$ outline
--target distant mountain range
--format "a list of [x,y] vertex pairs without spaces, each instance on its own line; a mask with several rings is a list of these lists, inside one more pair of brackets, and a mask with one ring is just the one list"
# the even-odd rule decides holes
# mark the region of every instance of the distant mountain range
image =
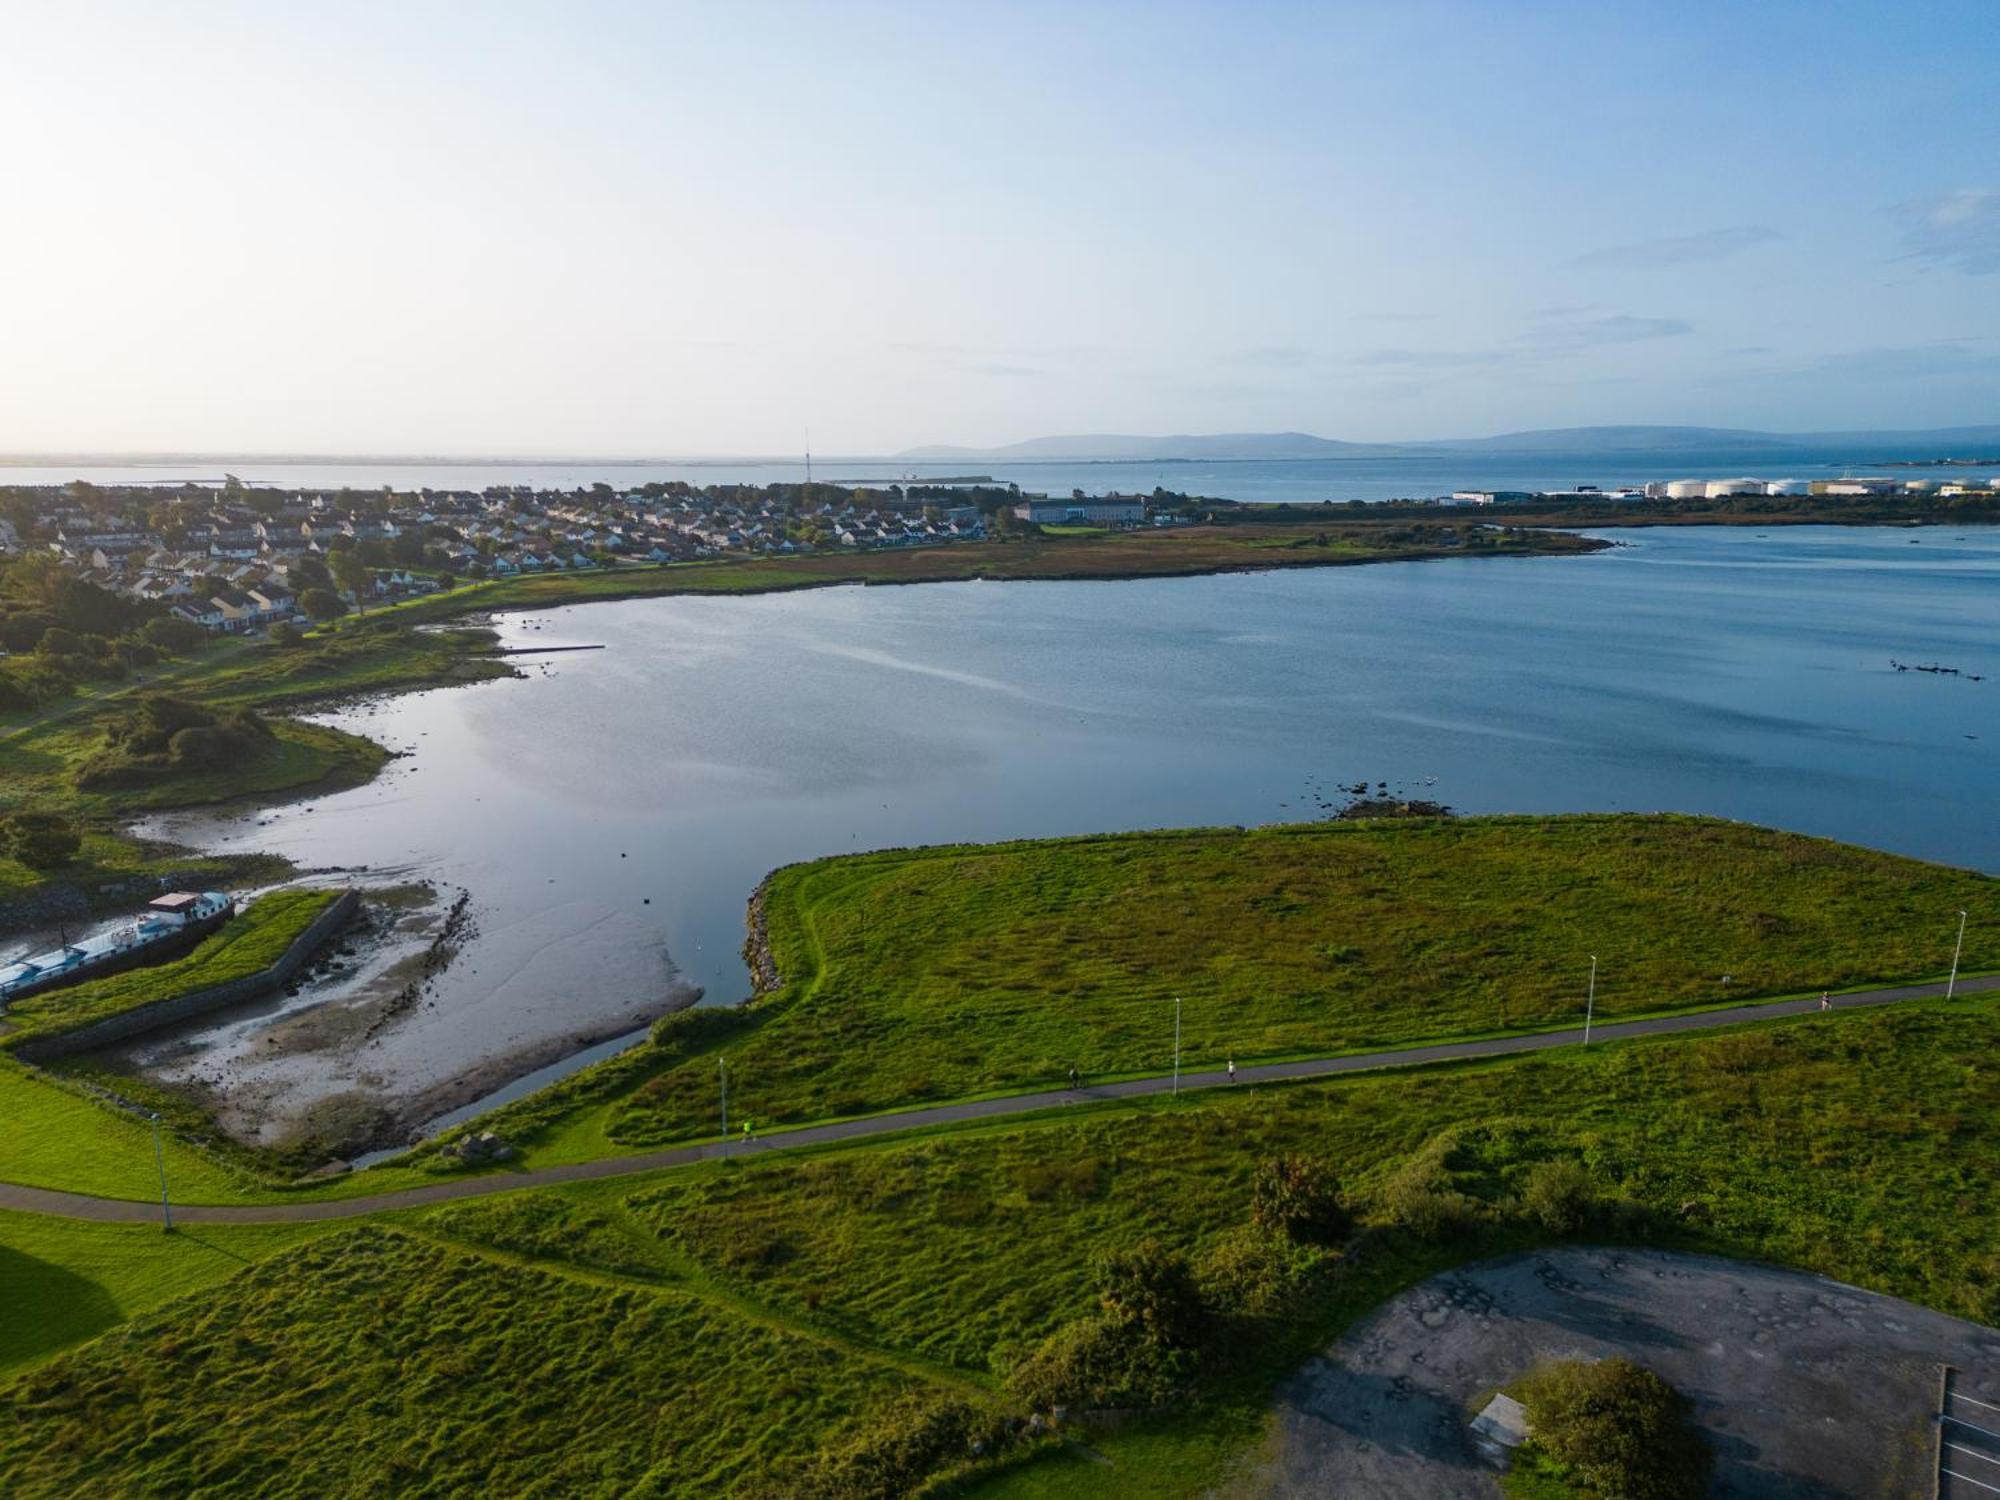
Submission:
[[1729,428],[1631,425],[1537,430],[1482,437],[1379,444],[1346,442],[1297,432],[1159,436],[1075,435],[1042,437],[992,448],[938,445],[908,449],[893,456],[905,460],[1048,460],[1122,462],[1170,460],[1288,460],[1415,456],[1441,452],[1602,454],[1621,453],[1765,453],[1832,452],[1861,454],[1954,456],[1972,446],[1991,452],[2000,442],[2000,425],[1911,430],[1785,433]]

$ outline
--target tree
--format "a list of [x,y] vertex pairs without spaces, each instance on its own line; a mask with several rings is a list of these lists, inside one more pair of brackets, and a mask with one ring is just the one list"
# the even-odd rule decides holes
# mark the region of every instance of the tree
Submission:
[[329,621],[345,615],[349,610],[346,602],[329,589],[316,587],[308,589],[300,595],[299,602],[306,614],[315,621]]
[[333,577],[327,565],[321,558],[310,555],[303,555],[289,567],[289,580],[300,589],[316,587],[329,588],[333,586]]
[[166,615],[148,621],[139,631],[142,638],[159,649],[173,654],[182,654],[199,649],[207,641],[207,632],[200,626],[180,616]]
[[13,813],[0,823],[0,843],[9,855],[30,868],[40,871],[52,870],[68,863],[76,857],[81,845],[81,834],[76,824],[58,813],[28,810]]
[[372,576],[370,570],[355,548],[337,550],[329,555],[328,564],[334,579],[342,589],[352,594],[365,614],[365,598]]
[[1330,1165],[1317,1157],[1286,1156],[1263,1161],[1258,1168],[1252,1186],[1252,1220],[1258,1227],[1299,1244],[1330,1246],[1344,1236],[1351,1226],[1351,1218],[1341,1202],[1339,1183]]

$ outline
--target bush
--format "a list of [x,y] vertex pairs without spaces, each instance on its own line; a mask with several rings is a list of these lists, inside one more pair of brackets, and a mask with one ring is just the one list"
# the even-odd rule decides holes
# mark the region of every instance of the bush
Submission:
[[966,1403],[911,1396],[890,1407],[842,1446],[824,1451],[786,1493],[818,1500],[893,1500],[917,1492],[927,1478],[967,1460],[975,1443],[993,1444],[999,1436],[993,1421]]
[[238,708],[215,712],[184,700],[150,694],[125,718],[106,727],[106,747],[79,768],[76,784],[85,791],[142,785],[188,771],[212,770],[241,764],[267,754],[275,744],[275,733],[252,709]]
[[1187,1388],[1195,1368],[1192,1350],[1164,1350],[1142,1338],[1134,1325],[1106,1317],[1086,1317],[1065,1325],[1007,1370],[1006,1387],[1009,1395],[1028,1409],[1038,1411],[1069,1407],[1081,1410],[1150,1409],[1166,1406]]
[[1337,1243],[1351,1229],[1351,1218],[1341,1201],[1340,1186],[1330,1165],[1317,1157],[1285,1156],[1260,1163],[1252,1185],[1251,1218],[1258,1227],[1297,1244],[1327,1246]]
[[1198,1346],[1207,1323],[1206,1309],[1186,1257],[1148,1238],[1127,1249],[1109,1251],[1098,1260],[1096,1270],[1102,1314],[1068,1323],[1012,1367],[1006,1379],[1010,1393],[1034,1410],[1070,1405],[1091,1408],[1149,1408],[1162,1406],[1188,1387],[1196,1368]]
[[44,631],[35,648],[38,654],[46,656],[66,656],[75,654],[81,649],[81,638],[73,631],[61,626],[51,625]]
[[1582,1166],[1573,1161],[1558,1160],[1543,1163],[1530,1174],[1523,1196],[1523,1208],[1544,1228],[1555,1234],[1564,1235],[1575,1233],[1589,1220],[1595,1207],[1591,1178]]
[[273,644],[282,648],[291,648],[301,646],[304,641],[304,635],[297,625],[290,620],[286,620],[273,627],[270,638]]
[[20,612],[0,618],[0,647],[11,653],[20,653],[34,650],[44,634],[54,623],[52,616],[38,612]]
[[42,811],[18,811],[0,821],[0,846],[8,855],[34,870],[47,871],[67,864],[75,858],[81,847],[81,832],[75,823],[58,813]]
[[1099,1258],[1096,1268],[1100,1302],[1109,1319],[1135,1325],[1146,1339],[1164,1348],[1191,1348],[1200,1340],[1205,1309],[1187,1257],[1149,1237],[1126,1249],[1113,1249]]
[[1622,1500],[1699,1500],[1707,1491],[1713,1460],[1705,1441],[1691,1423],[1687,1400],[1657,1375],[1620,1357],[1597,1362],[1570,1361],[1539,1369],[1522,1382],[1517,1393],[1526,1408],[1535,1445],[1590,1493]]
[[1341,1262],[1312,1246],[1301,1246],[1273,1234],[1243,1228],[1216,1244],[1197,1265],[1197,1276],[1205,1305],[1219,1315],[1256,1320],[1281,1316],[1297,1304],[1321,1276]]

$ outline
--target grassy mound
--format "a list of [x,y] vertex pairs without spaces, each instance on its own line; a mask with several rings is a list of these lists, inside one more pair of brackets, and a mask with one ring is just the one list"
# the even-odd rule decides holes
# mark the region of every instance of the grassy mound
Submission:
[[[1685,817],[1592,816],[1371,823],[1178,832],[896,852],[831,859],[778,871],[764,890],[771,952],[785,987],[756,1006],[747,1033],[726,1042],[734,1112],[770,1123],[864,1113],[964,1095],[1058,1086],[1072,1063],[1088,1078],[1166,1071],[1173,1063],[1174,997],[1180,996],[1185,1066],[1373,1049],[1582,1021],[1590,957],[1599,955],[1598,1016],[1613,1017],[1939,974],[1949,965],[1958,909],[1972,911],[1966,969],[2000,957],[1987,950],[2000,926],[2000,882],[1972,873],[1754,826]],[[702,1049],[681,1060],[663,1048],[652,1076],[609,1115],[610,1139],[641,1146],[715,1131],[715,1060]]]
[[894,1449],[909,1426],[927,1419],[960,1437],[956,1447],[901,1475],[903,1490],[966,1456],[963,1428],[975,1422],[962,1401],[892,1367],[664,1289],[604,1285],[481,1258],[384,1229],[364,1228],[319,1239],[266,1261],[209,1295],[171,1305],[0,1390],[0,1464],[13,1497],[199,1493],[272,1497],[421,1493],[434,1496],[829,1493],[827,1455]]

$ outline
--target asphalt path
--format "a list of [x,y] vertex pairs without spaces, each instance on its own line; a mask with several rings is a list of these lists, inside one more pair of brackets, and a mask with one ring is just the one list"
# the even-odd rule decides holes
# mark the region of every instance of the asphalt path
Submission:
[[[331,1221],[529,1188],[634,1175],[727,1157],[744,1158],[795,1147],[864,1139],[955,1123],[1001,1118],[1085,1103],[1233,1086],[1226,1070],[1210,1069],[1081,1086],[953,1103],[760,1135],[753,1141],[729,1140],[549,1167],[450,1179],[421,1187],[343,1199],[247,1205],[174,1205],[175,1224],[265,1224]],[[1545,1051],[1584,1044],[1584,1027],[1572,1029],[1239,1067],[1234,1086]],[[1747,1022],[1812,1014],[1820,1000],[1809,997],[1592,1025],[1590,1042],[1701,1031]],[[0,1183],[0,1208],[106,1222],[160,1222],[159,1202],[116,1199]],[[1940,982],[1849,993],[1834,998],[1834,1009],[1848,1010],[1944,996],[1946,985]],[[2000,974],[1959,978],[1957,993],[2000,990]]]

